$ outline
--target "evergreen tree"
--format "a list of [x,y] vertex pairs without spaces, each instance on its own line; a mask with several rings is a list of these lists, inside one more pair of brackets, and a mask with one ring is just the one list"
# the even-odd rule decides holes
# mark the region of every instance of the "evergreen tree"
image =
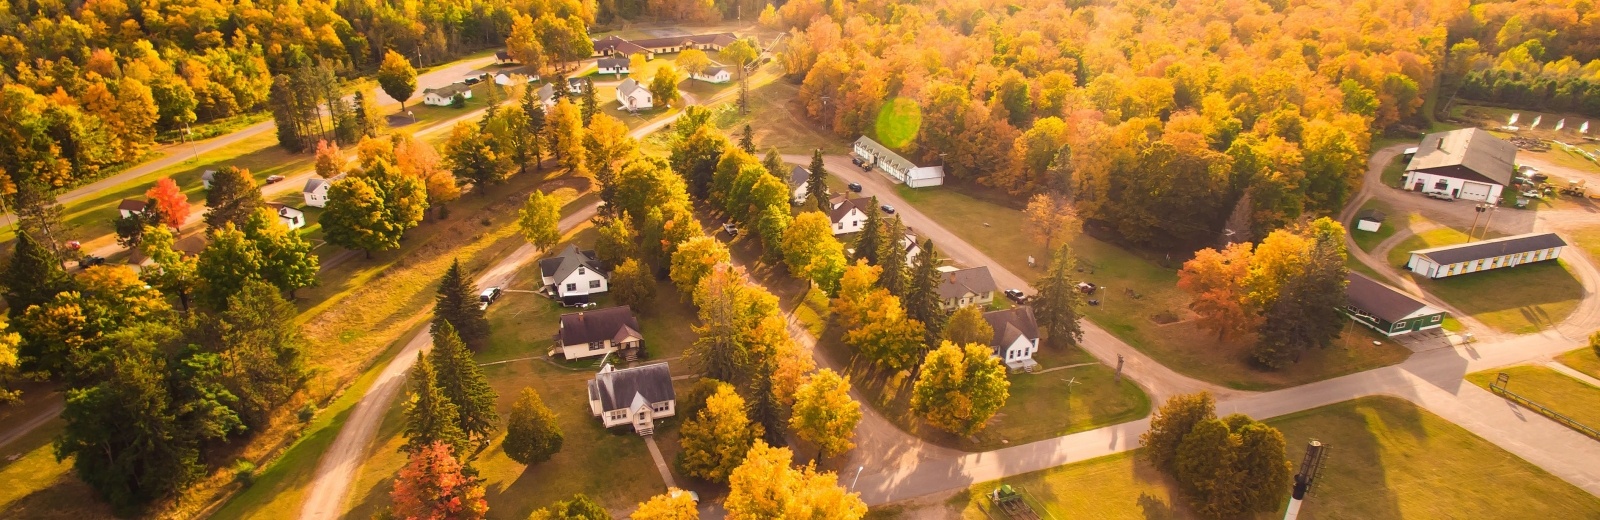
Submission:
[[749,154],[754,154],[755,150],[755,146],[752,127],[747,123],[743,128],[739,141],[739,147]]
[[878,265],[882,270],[877,284],[889,291],[892,295],[902,298],[906,298],[909,291],[910,268],[908,264],[907,251],[900,243],[906,236],[904,225],[898,216],[883,223],[885,240],[879,244]]
[[[433,365],[439,390],[452,403],[456,405],[459,429],[471,440],[475,440],[479,446],[479,451],[489,443],[498,426],[499,417],[495,410],[495,402],[498,396],[489,385],[465,344],[461,341],[452,325],[447,321],[432,330],[434,349],[428,357]],[[464,458],[473,458],[462,452]]]
[[455,260],[444,276],[438,289],[432,328],[437,331],[446,321],[455,329],[459,337],[470,347],[481,347],[489,335],[489,325],[485,317],[484,310],[479,307],[478,290],[462,271],[459,260]]
[[783,181],[787,184],[791,180],[785,167],[786,166],[781,157],[776,147],[771,147],[761,162],[771,175]]
[[822,211],[826,212],[832,209],[827,207],[828,201],[828,188],[826,184],[828,173],[825,166],[821,149],[815,149],[809,168],[809,176],[807,180],[806,189],[808,200]]
[[1277,298],[1265,311],[1253,356],[1261,364],[1274,369],[1284,367],[1306,350],[1315,347],[1327,347],[1337,338],[1345,322],[1340,310],[1344,305],[1348,272],[1342,227],[1323,218],[1312,225],[1330,225],[1338,230],[1318,230],[1299,272],[1292,276],[1280,289]]
[[581,106],[581,116],[584,126],[588,125],[595,114],[599,111],[596,91],[595,90],[592,79],[586,78],[583,90],[583,96]]
[[59,293],[70,290],[75,286],[73,278],[63,269],[61,260],[49,249],[43,246],[27,231],[18,231],[14,252],[5,270],[0,273],[0,284],[3,288],[3,295],[8,307],[8,315],[14,319],[20,316],[31,306],[49,302]]
[[63,219],[64,211],[49,187],[39,180],[28,178],[23,178],[16,181],[15,192],[11,197],[12,207],[16,216],[19,232],[31,235],[42,246],[48,249],[54,258],[65,258],[64,246],[67,241]]
[[513,135],[514,145],[512,152],[514,159],[519,166],[519,173],[526,173],[528,162],[534,162],[536,169],[542,169],[543,150],[540,142],[545,131],[545,107],[537,92],[531,90],[523,95],[521,109],[523,131]]
[[220,355],[222,362],[220,368],[221,384],[239,400],[237,409],[245,425],[256,429],[266,425],[273,411],[287,402],[309,376],[303,363],[303,352],[307,343],[294,320],[298,312],[294,305],[281,297],[274,286],[255,280],[245,283],[239,292],[228,297],[228,310],[205,318],[212,345],[208,350]]
[[1069,244],[1064,243],[1059,246],[1053,255],[1049,269],[1034,285],[1039,290],[1032,303],[1038,321],[1047,338],[1058,345],[1079,343],[1083,334],[1079,321],[1084,298],[1072,277],[1076,269],[1076,264]]
[[239,228],[243,228],[250,217],[260,208],[265,207],[265,203],[254,179],[248,170],[228,165],[215,171],[211,187],[206,193],[206,205],[208,209],[205,215],[205,222],[212,231],[220,229],[224,224],[230,222]]
[[881,258],[879,254],[884,244],[892,241],[892,237],[886,236],[877,198],[873,195],[869,206],[866,211],[866,219],[861,231],[857,236],[852,256],[848,259],[852,262],[865,259],[871,265],[879,265]]
[[456,405],[449,400],[440,388],[433,363],[424,353],[419,352],[417,362],[410,377],[412,389],[404,410],[405,423],[403,432],[406,442],[401,451],[414,454],[437,442],[452,446],[454,453],[465,453],[468,441],[467,436],[461,429]]
[[937,270],[938,258],[932,239],[928,239],[923,245],[911,270],[905,303],[906,312],[913,319],[920,321],[925,325],[926,341],[931,344],[935,342],[942,330],[946,317],[941,307],[942,300],[939,295],[938,289],[942,282],[942,274]]
[[511,459],[526,465],[537,464],[547,460],[561,449],[564,439],[555,415],[543,402],[539,395],[531,388],[525,387],[512,409],[507,427],[507,433],[501,447]]

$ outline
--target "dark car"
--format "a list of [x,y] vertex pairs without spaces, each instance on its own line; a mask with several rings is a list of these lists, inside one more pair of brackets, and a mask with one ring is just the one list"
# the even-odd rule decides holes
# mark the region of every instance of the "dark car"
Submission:
[[884,204],[879,207],[884,213],[889,214],[894,214],[896,210],[892,205]]
[[863,187],[861,184],[852,182],[847,185],[848,189],[853,192],[860,193],[863,191]]
[[80,259],[78,263],[80,268],[85,269],[95,266],[105,264],[106,259],[103,257],[92,255],[88,255]]
[[1027,297],[1020,289],[1006,289],[1004,292],[1005,297],[1017,304],[1023,304],[1027,302]]
[[266,184],[274,184],[281,181],[285,180],[285,176],[281,175],[269,175],[265,180]]
[[863,165],[863,160],[857,157],[852,157],[851,159],[853,164],[859,166]]

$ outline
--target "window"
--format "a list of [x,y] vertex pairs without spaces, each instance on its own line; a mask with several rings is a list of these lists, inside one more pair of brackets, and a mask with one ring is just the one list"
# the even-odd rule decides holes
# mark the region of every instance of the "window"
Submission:
[[1441,321],[1442,317],[1442,315],[1435,315],[1431,317],[1430,322],[1433,323],[1437,323]]
[[567,283],[565,289],[567,291],[575,291],[577,288],[576,283]]
[[605,341],[598,341],[589,343],[589,351],[596,351],[605,349]]
[[601,287],[601,280],[590,280],[589,283],[589,289],[597,289]]
[[1434,184],[1434,189],[1439,190],[1444,190],[1449,188],[1448,180],[1440,179]]
[[586,274],[586,270],[585,268],[580,266],[577,271],[577,274],[581,275],[585,275]]

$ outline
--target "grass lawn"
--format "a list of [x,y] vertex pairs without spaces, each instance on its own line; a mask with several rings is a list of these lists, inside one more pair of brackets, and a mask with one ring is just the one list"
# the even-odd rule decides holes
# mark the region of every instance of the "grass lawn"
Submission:
[[1600,226],[1591,226],[1579,230],[1575,232],[1564,233],[1565,237],[1573,242],[1589,255],[1592,260],[1600,260]]
[[1403,154],[1397,154],[1391,159],[1390,163],[1385,166],[1381,174],[1381,182],[1386,186],[1396,188],[1401,187],[1402,178],[1405,172],[1405,168],[1409,161],[1407,156]]
[[1386,261],[1392,266],[1403,269],[1409,261],[1411,251],[1464,243],[1468,241],[1468,237],[1464,232],[1446,227],[1439,227],[1412,235],[1394,246],[1387,254]]
[[749,95],[750,113],[735,117],[718,126],[730,132],[742,131],[743,125],[750,124],[760,154],[770,147],[777,147],[781,153],[806,153],[819,148],[830,154],[848,153],[848,145],[830,131],[806,117],[803,104],[797,100],[798,85],[776,77],[765,69],[752,77]]
[[[1387,397],[1367,397],[1267,420],[1283,432],[1297,470],[1306,440],[1315,438],[1332,446],[1323,470],[1302,511],[1303,517],[1369,519],[1448,518],[1492,518],[1513,510],[1518,518],[1585,518],[1600,515],[1600,500],[1457,426],[1405,401]],[[1094,459],[1003,480],[1026,491],[1037,507],[1057,518],[1192,518],[1173,481],[1144,462],[1137,451]],[[943,504],[968,519],[991,518],[988,503],[981,497],[999,483],[987,482],[969,488]],[[1283,517],[1282,510],[1254,516],[1263,520]]]
[[1554,262],[1547,261],[1432,280],[1412,276],[1421,288],[1497,330],[1519,334],[1535,332],[1558,324],[1576,308],[1583,295],[1583,289],[1566,265],[1558,260]]
[[1556,360],[1567,366],[1596,378],[1600,378],[1600,353],[1593,348],[1585,347],[1565,353],[1557,357]]
[[1384,240],[1394,235],[1401,225],[1406,224],[1403,215],[1397,215],[1389,204],[1376,199],[1371,199],[1362,205],[1362,210],[1373,209],[1386,216],[1378,231],[1372,232],[1358,230],[1354,221],[1346,223],[1346,228],[1358,246],[1363,251],[1369,251]]
[[1498,374],[1503,372],[1511,376],[1505,388],[1510,391],[1592,428],[1600,428],[1600,389],[1544,366],[1515,366],[1508,368],[1478,372],[1467,375],[1466,380],[1486,389],[1496,380]]
[[109,506],[99,500],[84,500],[95,492],[72,475],[72,460],[56,461],[52,439],[61,432],[65,422],[57,418],[9,444],[0,459],[0,507],[0,517],[9,518],[108,518],[112,516]]

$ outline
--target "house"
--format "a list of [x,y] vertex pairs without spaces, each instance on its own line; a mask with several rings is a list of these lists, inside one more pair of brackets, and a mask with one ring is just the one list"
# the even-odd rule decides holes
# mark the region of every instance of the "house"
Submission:
[[630,78],[623,81],[616,89],[616,98],[623,109],[632,111],[653,108],[651,93],[644,86],[634,79]]
[[555,90],[552,84],[547,83],[543,85],[535,91],[535,95],[539,98],[547,110],[556,103],[555,95]]
[[216,174],[216,170],[209,170],[209,169],[202,172],[201,179],[203,189],[207,190],[211,189]]
[[143,215],[149,206],[149,202],[133,199],[122,199],[117,208],[121,218],[128,218],[137,215]]
[[540,79],[539,75],[526,67],[514,67],[516,68],[504,69],[494,72],[492,77],[495,84],[502,86],[508,86],[520,82],[525,84],[535,82]]
[[1422,139],[1417,152],[1408,163],[1401,185],[1416,192],[1445,194],[1455,198],[1482,201],[1494,203],[1500,199],[1503,188],[1511,183],[1515,170],[1516,146],[1477,127],[1429,134]]
[[306,224],[306,220],[302,211],[298,209],[290,207],[281,203],[270,202],[266,205],[273,210],[278,216],[280,221],[291,230],[295,230],[303,228]]
[[707,67],[702,73],[692,74],[690,78],[711,83],[728,83],[731,79],[731,75],[727,67],[719,66]]
[[561,315],[559,329],[555,336],[556,347],[565,359],[571,360],[617,353],[626,360],[634,360],[642,346],[643,337],[640,331],[640,326],[630,307],[621,306],[595,310],[583,311]]
[[196,233],[176,240],[173,245],[173,250],[188,256],[197,256],[203,252],[207,245],[205,233]]
[[306,206],[321,208],[325,207],[328,200],[328,191],[331,184],[343,178],[345,174],[340,174],[328,179],[324,179],[316,177],[309,178],[302,190],[303,198]]
[[566,80],[568,92],[571,94],[583,94],[588,85],[586,78],[573,77]]
[[1385,218],[1384,214],[1378,210],[1369,208],[1361,211],[1356,215],[1355,228],[1361,231],[1374,232],[1379,230]]
[[952,311],[967,305],[986,306],[992,302],[997,285],[987,267],[980,267],[961,269],[946,267],[940,267],[941,282],[938,288],[938,293],[941,300],[941,308],[947,311]]
[[613,35],[602,39],[594,40],[594,52],[593,57],[628,57],[634,54],[643,54],[646,60],[654,59],[654,52],[637,44]]
[[1352,271],[1348,273],[1347,304],[1340,311],[1355,321],[1389,337],[1417,331],[1440,328],[1446,312],[1428,305],[1396,288],[1386,285],[1358,272]]
[[1507,267],[1558,258],[1567,243],[1555,233],[1531,233],[1475,242],[1412,251],[1405,267],[1414,273],[1435,279],[1498,268]]
[[579,251],[575,245],[569,245],[555,256],[543,259],[539,262],[543,284],[551,293],[560,298],[581,297],[608,291],[607,279],[600,268],[594,250]]
[[900,243],[906,255],[906,261],[908,266],[914,266],[916,257],[921,251],[919,238],[915,234],[908,232],[900,239]]
[[1021,306],[1006,310],[986,312],[983,317],[993,329],[994,335],[990,343],[995,356],[1013,370],[1034,371],[1038,365],[1033,359],[1033,354],[1038,351],[1039,331],[1035,317],[1030,306]]
[[853,145],[852,154],[869,166],[882,172],[891,179],[913,188],[942,185],[944,174],[943,165],[935,166],[919,165],[866,136],[861,136]]
[[597,61],[597,69],[599,74],[626,74],[630,73],[630,60],[626,57],[617,57],[615,58],[602,58]]
[[810,176],[810,170],[804,167],[798,165],[794,165],[791,170],[791,174],[789,180],[789,185],[791,188],[792,204],[800,204],[804,203],[808,195],[808,183]]
[[642,436],[653,435],[655,420],[675,416],[675,393],[667,363],[663,362],[619,370],[607,363],[588,384],[588,396],[592,415],[601,419],[604,427],[631,425],[635,432]]
[[833,199],[831,203],[832,209],[828,214],[833,225],[832,233],[838,235],[858,232],[862,230],[867,218],[866,212],[872,203],[870,198],[852,198],[842,195]]
[[691,48],[709,51],[718,51],[738,40],[732,33],[714,33],[697,35],[675,36],[649,39],[631,40],[633,44],[648,49],[653,53],[674,53]]
[[464,84],[458,83],[453,83],[447,86],[436,88],[432,88],[424,90],[423,102],[427,105],[434,106],[448,106],[452,104],[454,99],[458,95],[465,99],[472,99],[472,91],[470,87]]

